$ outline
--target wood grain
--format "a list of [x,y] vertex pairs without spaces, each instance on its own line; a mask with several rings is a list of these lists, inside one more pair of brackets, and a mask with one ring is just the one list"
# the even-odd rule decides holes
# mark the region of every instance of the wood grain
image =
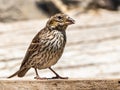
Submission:
[[0,80],[0,90],[119,90],[120,88],[120,81],[116,79],[117,80],[113,79],[115,80],[110,79],[112,80],[99,79],[101,80],[97,79],[99,80],[86,80],[74,79],[71,79],[67,80]]

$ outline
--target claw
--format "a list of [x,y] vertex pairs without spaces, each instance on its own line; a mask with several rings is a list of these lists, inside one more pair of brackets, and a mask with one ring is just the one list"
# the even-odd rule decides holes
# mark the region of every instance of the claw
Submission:
[[67,77],[55,76],[57,77],[52,77],[52,79],[68,79],[68,77]]
[[45,78],[42,78],[38,76],[34,77],[34,79],[41,80],[47,80],[47,78],[43,77]]

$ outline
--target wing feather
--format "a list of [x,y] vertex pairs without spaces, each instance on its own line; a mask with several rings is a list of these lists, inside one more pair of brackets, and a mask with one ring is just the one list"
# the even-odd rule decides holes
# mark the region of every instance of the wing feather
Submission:
[[40,44],[39,40],[40,42],[39,38],[40,39],[39,37],[40,33],[38,33],[33,39],[29,47],[28,47],[27,51],[23,60],[20,68],[22,68],[23,65],[28,61],[30,56],[37,50],[38,50]]

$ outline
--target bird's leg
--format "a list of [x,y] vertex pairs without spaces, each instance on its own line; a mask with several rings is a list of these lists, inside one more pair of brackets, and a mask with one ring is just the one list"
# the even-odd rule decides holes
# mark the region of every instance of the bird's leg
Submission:
[[41,79],[41,78],[38,73],[36,67],[35,69],[36,77],[33,78],[36,79]]
[[33,78],[36,79],[48,79],[46,78],[41,78],[38,73],[37,69],[35,68],[36,77]]
[[57,77],[52,77],[52,79],[68,79],[68,77],[62,77],[57,74],[50,66],[49,68],[56,76]]

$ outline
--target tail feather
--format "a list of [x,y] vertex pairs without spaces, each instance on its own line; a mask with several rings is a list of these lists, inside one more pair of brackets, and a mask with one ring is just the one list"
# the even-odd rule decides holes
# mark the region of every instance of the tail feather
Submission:
[[21,69],[16,72],[7,78],[11,78],[17,75],[19,77],[23,77],[30,68],[23,68],[25,69]]
[[11,78],[17,75],[19,71],[15,72],[15,73],[8,77],[6,78]]
[[18,73],[18,77],[23,77],[30,68],[25,68],[19,72]]

